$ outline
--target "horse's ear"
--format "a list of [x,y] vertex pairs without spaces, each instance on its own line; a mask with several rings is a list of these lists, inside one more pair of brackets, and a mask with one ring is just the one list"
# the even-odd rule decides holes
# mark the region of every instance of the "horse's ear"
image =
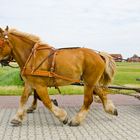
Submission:
[[8,25],[7,27],[6,25],[5,31],[8,31],[9,29]]

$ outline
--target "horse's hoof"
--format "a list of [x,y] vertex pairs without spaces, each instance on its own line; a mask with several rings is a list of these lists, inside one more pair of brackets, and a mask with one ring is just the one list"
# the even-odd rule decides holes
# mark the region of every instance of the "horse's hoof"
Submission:
[[95,95],[97,96],[94,96],[93,100],[97,103],[101,103],[101,98],[100,100],[99,96]]
[[28,108],[26,112],[29,113],[33,113],[35,109],[31,108]]
[[118,112],[116,108],[114,110],[114,115],[117,116],[118,116]]
[[51,100],[54,104],[54,105],[58,106],[58,103],[56,99],[51,99]]
[[80,123],[75,123],[77,122],[70,121],[68,125],[71,126],[75,127],[80,125]]
[[67,116],[63,122],[63,124],[67,124],[68,120],[68,118]]
[[14,126],[21,126],[22,123],[20,123],[22,122],[14,119],[11,121],[11,124]]

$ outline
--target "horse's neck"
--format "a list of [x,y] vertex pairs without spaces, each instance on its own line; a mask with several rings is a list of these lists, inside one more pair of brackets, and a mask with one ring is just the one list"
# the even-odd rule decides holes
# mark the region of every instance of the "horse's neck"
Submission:
[[34,42],[30,42],[30,41],[24,38],[25,39],[22,39],[19,37],[13,35],[12,34],[9,38],[11,42],[13,47],[13,52],[12,50],[13,56],[13,57],[16,61],[22,70],[23,66],[24,68],[25,63],[28,58],[28,57],[30,54],[33,47],[35,43]]

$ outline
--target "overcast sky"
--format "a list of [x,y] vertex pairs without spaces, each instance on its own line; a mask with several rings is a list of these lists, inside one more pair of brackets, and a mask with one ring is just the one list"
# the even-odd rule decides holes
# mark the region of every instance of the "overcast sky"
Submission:
[[140,0],[21,0],[0,0],[0,26],[4,27],[9,24],[9,27],[13,27],[26,32],[33,33],[40,36],[43,40],[57,48],[71,46],[75,46],[86,47],[101,51],[105,51],[111,53],[121,53],[124,58],[130,57],[134,54],[138,54],[140,57]]

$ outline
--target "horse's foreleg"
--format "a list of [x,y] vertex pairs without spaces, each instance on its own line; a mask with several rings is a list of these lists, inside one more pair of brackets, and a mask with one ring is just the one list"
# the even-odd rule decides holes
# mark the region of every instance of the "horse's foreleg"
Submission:
[[57,107],[51,100],[48,94],[48,91],[46,86],[43,86],[37,85],[36,88],[37,93],[39,97],[45,106],[56,116],[59,120],[65,124],[66,124],[68,120],[67,113],[64,109]]
[[31,113],[35,111],[33,110],[36,110],[37,106],[37,101],[38,97],[36,96],[38,96],[36,90],[34,90],[33,101],[31,106],[27,109],[27,113]]
[[108,114],[116,115],[117,117],[118,113],[117,110],[112,101],[113,100],[109,100],[107,97],[107,94],[105,90],[104,92],[104,89],[96,87],[94,90],[94,91],[100,98],[103,104],[103,105],[105,112],[110,113]]
[[[27,113],[33,113],[34,111],[35,109],[36,111],[37,105],[37,99],[41,100],[38,95],[36,91],[37,90],[34,90],[33,101],[31,106],[27,109]],[[58,103],[56,99],[51,99],[52,102],[57,106],[58,106]]]
[[16,125],[20,125],[22,121],[24,116],[25,116],[26,112],[25,105],[32,90],[30,86],[29,85],[25,83],[25,85],[23,93],[20,99],[19,107],[17,112],[14,117],[11,121],[12,124]]
[[77,112],[76,116],[73,117],[69,124],[71,126],[76,126],[80,125],[80,124],[86,117],[88,113],[89,108],[91,104],[93,101],[93,87],[89,86],[86,86],[85,84],[84,91],[84,102],[82,107],[78,113]]

